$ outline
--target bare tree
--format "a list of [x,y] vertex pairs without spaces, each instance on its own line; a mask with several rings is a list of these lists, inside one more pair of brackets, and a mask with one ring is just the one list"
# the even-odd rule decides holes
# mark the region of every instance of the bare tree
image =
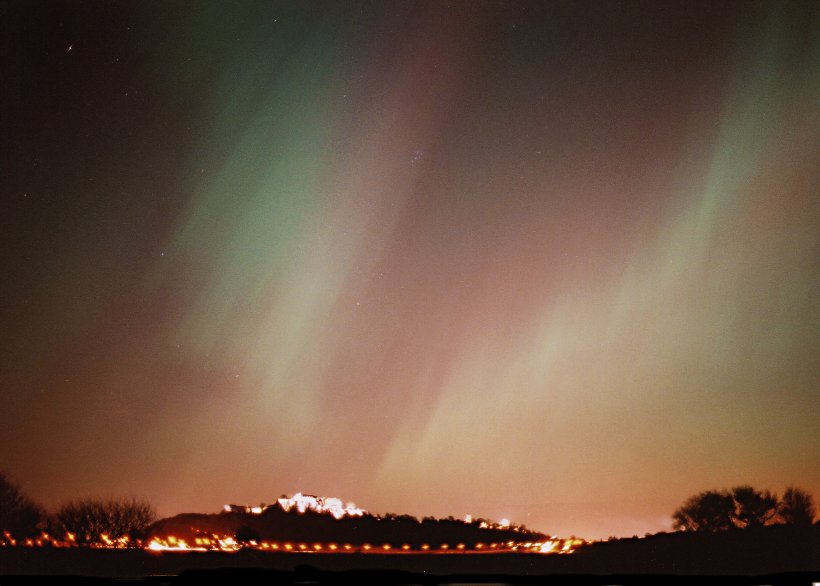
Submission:
[[124,537],[134,538],[141,537],[143,532],[156,516],[152,506],[147,502],[131,498],[131,499],[110,500],[88,499],[69,502],[61,507],[56,514],[57,526],[66,536],[70,535],[78,544],[99,543],[104,542],[106,538],[114,540]]
[[778,512],[781,519],[785,524],[799,526],[810,526],[814,521],[816,511],[812,496],[810,493],[795,487],[788,487],[784,493],[780,503]]
[[2,541],[6,532],[14,538],[22,538],[31,537],[39,533],[38,525],[44,518],[44,510],[25,495],[17,484],[8,479],[5,474],[0,473],[0,541]]

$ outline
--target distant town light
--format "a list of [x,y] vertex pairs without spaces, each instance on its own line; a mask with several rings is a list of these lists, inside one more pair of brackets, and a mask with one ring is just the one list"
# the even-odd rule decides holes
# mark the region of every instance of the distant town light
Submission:
[[278,499],[277,503],[283,511],[289,512],[293,509],[302,514],[309,510],[314,512],[330,514],[337,519],[347,516],[363,516],[367,511],[358,507],[354,503],[349,502],[345,506],[340,499],[333,497],[319,497],[311,495],[305,495],[301,493],[297,493],[290,497],[285,497]]

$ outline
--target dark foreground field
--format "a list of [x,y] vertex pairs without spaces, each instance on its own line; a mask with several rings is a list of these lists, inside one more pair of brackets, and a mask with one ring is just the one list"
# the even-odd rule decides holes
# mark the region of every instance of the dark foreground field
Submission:
[[232,583],[240,574],[242,582],[288,583],[337,583],[343,578],[352,578],[345,572],[360,571],[353,580],[360,583],[540,583],[544,582],[578,584],[647,583],[661,576],[721,576],[721,583],[750,584],[809,584],[820,581],[820,528],[816,527],[801,532],[785,531],[780,528],[706,535],[676,534],[659,535],[644,539],[622,540],[588,546],[571,555],[545,555],[512,553],[490,554],[397,554],[279,553],[245,550],[234,553],[206,552],[179,553],[175,552],[152,553],[140,550],[121,550],[0,548],[0,575],[73,575],[122,578],[160,576],[182,576],[165,581],[190,583],[212,578],[214,573]]

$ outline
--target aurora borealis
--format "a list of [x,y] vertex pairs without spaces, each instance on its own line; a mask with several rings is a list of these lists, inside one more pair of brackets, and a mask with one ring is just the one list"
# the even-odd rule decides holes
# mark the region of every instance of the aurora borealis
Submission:
[[0,467],[48,507],[81,495],[133,494],[147,497],[162,514],[219,510],[225,502],[258,503],[299,491],[351,500],[374,512],[506,518],[549,533],[597,537],[668,530],[675,506],[697,491],[747,483],[780,492],[792,484],[820,496],[820,250],[820,11],[814,3],[674,2],[19,2],[0,6],[3,82],[0,92],[0,255],[3,277],[0,281]]

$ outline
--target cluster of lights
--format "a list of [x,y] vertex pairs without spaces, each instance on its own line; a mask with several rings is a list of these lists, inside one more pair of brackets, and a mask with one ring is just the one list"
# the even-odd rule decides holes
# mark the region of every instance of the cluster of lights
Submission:
[[100,541],[90,544],[91,547],[111,549],[125,549],[131,547],[129,536],[124,536],[117,538],[112,538],[105,534],[100,534]]
[[155,552],[166,551],[176,551],[180,552],[195,551],[237,551],[241,547],[232,537],[212,535],[211,537],[196,537],[190,545],[186,540],[173,536],[169,536],[165,538],[154,537],[145,547],[146,550]]
[[333,497],[321,497],[297,493],[290,497],[285,497],[278,499],[276,505],[243,506],[226,504],[224,508],[224,512],[238,512],[247,514],[260,515],[272,506],[277,506],[287,513],[293,510],[303,514],[308,511],[331,515],[338,520],[344,517],[362,517],[367,511],[358,507],[352,501],[345,505],[340,499]]
[[51,546],[56,544],[54,539],[49,535],[45,533],[41,533],[39,536],[32,538],[16,539],[7,531],[3,531],[0,535],[0,547],[14,547],[18,546],[29,547],[36,547]]
[[[154,537],[143,548],[152,552],[179,552],[210,551],[235,552],[241,549],[250,549],[266,551],[313,553],[317,552],[340,553],[410,553],[427,552],[450,553],[481,553],[524,552],[546,554],[565,554],[572,553],[580,546],[588,542],[580,539],[553,539],[541,542],[517,542],[513,541],[486,543],[479,542],[470,547],[464,543],[431,545],[426,543],[419,546],[404,544],[397,546],[388,543],[380,544],[365,543],[360,545],[329,543],[251,541],[239,544],[233,537],[215,535],[196,537],[189,541],[174,536]],[[7,531],[0,535],[0,546],[46,547],[77,547],[75,535],[69,533],[61,540],[42,532],[39,537],[16,541]],[[98,541],[87,545],[96,549],[123,549],[142,545],[130,542],[127,536],[113,539],[103,533]]]
[[235,552],[241,549],[252,549],[256,550],[305,553],[392,553],[396,554],[426,552],[451,553],[483,553],[522,552],[546,554],[559,553],[571,553],[585,541],[577,539],[567,540],[555,539],[542,542],[513,542],[476,543],[472,548],[464,543],[451,544],[443,543],[437,545],[423,544],[417,547],[407,544],[397,546],[388,543],[380,544],[365,543],[361,545],[313,542],[285,542],[253,541],[243,544],[238,543],[232,538],[214,536],[210,538],[197,538],[191,543],[173,536],[165,538],[153,538],[145,548],[150,551],[159,552],[216,551]]
[[285,497],[278,499],[277,503],[284,511],[288,512],[293,509],[297,510],[300,513],[304,513],[309,510],[314,512],[330,514],[337,519],[347,516],[362,516],[367,512],[363,509],[359,508],[352,502],[345,505],[340,499],[333,497],[326,498],[297,493],[291,497]]
[[[379,553],[410,553],[427,552],[450,553],[479,553],[524,552],[547,554],[560,553],[571,553],[586,541],[578,539],[559,539],[554,537],[544,542],[523,542],[513,541],[489,543],[476,543],[470,548],[464,543],[411,546],[407,543],[397,546],[387,543],[379,545],[368,544],[307,543],[254,541],[239,543],[232,537],[225,535],[198,536],[188,540],[173,536],[162,537],[154,536],[145,546],[141,541],[131,542],[127,536],[114,538],[102,533],[96,541],[87,543],[87,547],[110,549],[142,548],[154,552],[176,552],[205,551],[235,552],[244,549],[290,552]],[[245,506],[225,504],[224,511],[260,515],[272,506],[277,506],[287,512],[293,510],[302,513],[309,511],[331,515],[337,520],[347,516],[360,517],[367,513],[350,502],[345,506],[339,498],[325,498],[297,493],[291,497],[280,498],[275,505]],[[74,534],[68,532],[62,540],[44,533],[35,538],[16,541],[8,531],[0,533],[0,546],[51,547],[75,547],[79,545]],[[519,527],[514,525],[506,518],[497,523],[480,519],[479,527],[483,529],[504,529],[519,532]],[[467,514],[464,523],[473,524],[473,516]]]
[[[36,537],[23,539],[15,539],[9,532],[5,531],[0,536],[0,547],[18,546],[29,547],[54,547],[58,548],[75,547],[79,546],[75,534],[67,531],[64,538],[60,539],[45,532],[43,532]],[[140,542],[132,542],[128,536],[124,536],[113,538],[106,534],[100,534],[97,541],[91,541],[86,544],[88,547],[98,549],[127,549],[141,546]]]
[[[497,522],[483,520],[479,522],[479,528],[484,529],[503,530],[507,530],[515,532],[521,532],[522,530],[520,526],[514,524],[508,519],[504,518]],[[472,518],[470,514],[465,517],[465,523],[473,523]]]
[[578,547],[589,542],[580,539],[554,539],[543,542],[527,542],[515,545],[512,549],[517,550],[530,551],[535,553],[548,554],[564,554],[573,553]]

